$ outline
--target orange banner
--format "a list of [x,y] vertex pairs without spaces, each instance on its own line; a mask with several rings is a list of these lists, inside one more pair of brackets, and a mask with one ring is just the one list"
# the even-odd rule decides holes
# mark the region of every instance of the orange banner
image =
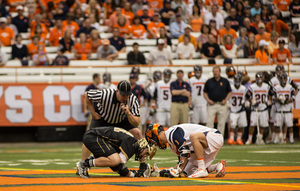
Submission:
[[0,85],[0,126],[57,126],[82,125],[86,125],[86,117],[84,116],[82,104],[84,92],[88,84],[86,83],[65,83],[63,84],[6,84]]

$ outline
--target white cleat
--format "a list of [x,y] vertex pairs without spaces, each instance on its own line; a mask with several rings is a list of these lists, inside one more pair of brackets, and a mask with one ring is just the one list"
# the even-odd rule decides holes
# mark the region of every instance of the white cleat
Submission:
[[151,174],[151,168],[150,164],[147,164],[147,168],[143,174],[143,177],[149,178]]
[[76,163],[78,170],[78,174],[79,172],[80,177],[85,178],[87,178],[85,179],[89,178],[88,169],[88,167],[85,167],[83,163],[85,161],[79,161],[81,162],[77,162],[77,165]]
[[252,142],[250,139],[248,139],[245,144],[245,145],[249,145],[253,143]]
[[187,177],[190,178],[203,178],[208,177],[208,173],[206,169],[205,170],[201,169],[198,168],[194,173]]
[[160,176],[159,171],[160,173],[160,170],[156,164],[157,163],[153,163],[152,169],[154,170],[152,171],[150,176],[153,177],[159,177]]
[[224,160],[220,160],[222,161],[218,162],[216,169],[216,177],[224,177],[225,175],[225,169],[227,162]]

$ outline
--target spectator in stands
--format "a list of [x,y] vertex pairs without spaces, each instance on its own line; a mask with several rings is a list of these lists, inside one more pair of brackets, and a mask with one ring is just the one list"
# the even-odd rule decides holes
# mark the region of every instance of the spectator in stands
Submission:
[[289,8],[290,13],[291,17],[300,17],[300,10],[299,8],[300,4],[300,0],[293,0],[290,5]]
[[279,39],[279,48],[274,50],[274,51],[272,55],[273,61],[275,63],[279,62],[277,63],[286,63],[287,58],[288,60],[289,61],[287,62],[292,63],[292,56],[289,50],[285,48],[284,49],[285,44],[285,40],[281,39],[280,41]]
[[1,17],[0,20],[0,43],[4,46],[12,46],[10,45],[14,44],[15,40],[15,35],[13,29],[10,28],[6,26],[7,20],[5,17]]
[[33,55],[37,53],[38,53],[38,46],[40,45],[44,45],[44,52],[46,52],[44,43],[40,42],[40,37],[38,36],[33,36],[32,41],[33,42],[27,45],[28,54],[30,55],[31,59]]
[[70,29],[73,35],[74,36],[75,36],[77,31],[79,30],[79,26],[78,25],[74,20],[74,15],[72,13],[68,13],[67,15],[67,19],[63,21],[63,30],[66,31],[68,29]]
[[139,22],[141,22],[139,17],[137,16],[136,15],[133,19],[133,24],[131,26],[131,30],[132,38],[135,39],[146,39],[147,35],[147,33],[144,26]]
[[204,91],[204,97],[207,101],[208,102],[207,109],[207,117],[208,115],[207,123],[206,125],[211,128],[214,128],[214,123],[216,113],[218,116],[218,124],[217,128],[224,136],[225,130],[225,125],[228,114],[228,110],[227,103],[232,94],[232,92],[229,81],[225,78],[221,77],[221,70],[220,66],[214,66],[213,69],[213,77],[207,80],[205,84]]
[[116,6],[117,6],[115,1],[113,0],[105,0],[107,1],[103,2],[102,6],[104,11],[104,19],[108,20],[115,10]]
[[80,60],[86,60],[90,58],[91,54],[92,46],[88,43],[87,42],[87,38],[85,33],[80,33],[79,38],[79,42],[74,45],[74,51],[75,59]]
[[68,11],[69,13],[69,8],[65,3],[64,1],[60,1],[57,5],[57,7],[53,10],[51,12],[53,16],[53,17],[55,20],[58,19],[65,20],[67,16]]
[[208,38],[208,42],[204,44],[203,45],[201,51],[201,58],[207,59],[209,64],[216,64],[215,59],[219,59],[221,54],[220,47],[215,41],[215,37],[211,34],[209,34]]
[[115,12],[113,12],[113,13],[109,18],[109,23],[108,23],[110,27],[110,31],[111,33],[114,27],[117,23],[119,16],[123,15],[122,14],[122,8],[118,6],[118,7],[115,8]]
[[267,42],[271,41],[270,40],[270,33],[266,32],[265,31],[265,25],[262,23],[259,24],[258,34],[255,35],[255,37],[258,44],[260,41],[261,40],[265,40]]
[[162,39],[158,39],[158,44],[156,49],[151,50],[148,58],[148,65],[173,65],[172,60],[172,53],[168,50],[164,48],[165,42],[166,41]]
[[244,10],[245,16],[244,18],[250,18],[248,19],[252,20],[251,11],[251,6],[250,5],[246,5]]
[[54,60],[53,59],[52,65],[59,66],[65,66],[69,65],[69,59],[68,57],[64,55],[63,51],[63,47],[58,47],[57,54],[57,55]]
[[12,47],[11,53],[12,59],[19,59],[22,65],[23,66],[27,66],[28,64],[28,53],[27,46],[23,44],[22,43],[22,37],[19,33],[17,36],[16,34],[16,42]]
[[259,65],[260,64],[270,64],[272,62],[270,52],[269,54],[268,47],[269,43],[264,40],[260,40],[259,43],[259,48],[255,53],[255,57]]
[[223,1],[221,0],[213,0],[209,1],[205,1],[205,5],[208,7],[210,7],[214,5],[218,5],[216,6],[222,7],[223,5]]
[[290,32],[291,32],[290,28],[286,23],[281,20],[277,19],[277,16],[274,14],[270,16],[270,23],[269,21],[266,25],[266,31],[270,33],[270,32],[275,31],[278,33],[279,37],[281,37],[281,31],[282,29],[287,30],[288,34],[288,36],[290,36]]
[[258,30],[258,26],[261,22],[261,16],[258,14],[256,14],[255,16],[254,14],[253,21],[250,25],[256,28],[256,30]]
[[129,2],[125,2],[122,10],[122,14],[125,15],[126,19],[129,20],[130,23],[128,24],[131,24],[135,15],[132,11],[131,8],[131,3]]
[[255,35],[252,33],[251,32],[248,36],[248,38],[243,49],[244,51],[244,58],[254,58],[255,56],[255,52],[257,51],[258,47],[257,43],[255,39]]
[[[73,18],[72,22],[76,23],[78,28],[81,27],[82,27],[84,21],[85,15],[80,5],[77,5],[74,9],[74,15],[73,13],[68,13],[67,16],[67,20],[69,16],[69,14],[71,14],[74,19]],[[77,29],[74,34],[75,37],[76,33]]]
[[170,112],[170,126],[177,125],[180,119],[180,123],[187,123],[188,121],[188,113],[189,107],[191,104],[191,88],[188,82],[184,81],[183,78],[184,74],[183,70],[179,69],[176,74],[177,74],[177,80],[171,82],[170,86],[171,96],[172,96],[171,100],[172,100]]
[[187,24],[182,21],[182,17],[181,14],[176,14],[176,21],[171,23],[170,25],[170,29],[172,38],[179,38],[179,35],[180,37],[183,33],[184,35],[184,29],[186,25]]
[[223,10],[220,10],[221,15],[222,13],[223,18],[227,18],[230,14],[230,10],[232,7],[230,2],[224,2],[224,5]]
[[238,31],[240,26],[242,25],[243,21],[241,17],[237,15],[237,11],[236,8],[231,8],[230,11],[230,15],[225,19],[229,19],[231,22],[231,28],[235,30],[236,32]]
[[[149,9],[148,2],[149,1],[145,1],[143,2],[144,6],[143,4],[142,9],[138,10],[137,14],[136,15],[141,17],[142,18],[152,18],[154,14],[154,11],[151,9]],[[142,23],[144,22],[142,19]],[[147,22],[146,25],[148,24]]]
[[5,65],[8,60],[8,57],[6,53],[1,49],[1,45],[2,46],[0,42],[0,68],[1,66],[5,66]]
[[269,9],[268,5],[262,5],[261,10],[262,8],[261,13],[261,21],[266,25],[270,20],[269,15],[270,17]]
[[37,66],[42,66],[49,65],[50,61],[49,63],[49,59],[46,52],[44,50],[44,46],[42,45],[38,45],[38,49],[37,53],[34,54],[32,58],[33,62],[34,65]]
[[220,34],[221,44],[224,44],[223,39],[224,41],[224,36],[227,35],[231,35],[231,37],[232,35],[234,42],[237,37],[236,31],[231,28],[231,20],[229,19],[225,19],[225,26],[224,28],[220,30]]
[[98,20],[100,19],[101,15],[101,8],[97,1],[95,0],[89,0],[88,5],[88,6],[85,10],[85,17],[90,17],[88,16],[93,15],[95,16],[95,20],[99,21]]
[[17,9],[18,15],[12,18],[12,24],[16,25],[17,28],[20,33],[28,32],[29,22],[29,21],[28,17],[24,16],[23,13],[23,6],[19,5],[18,7],[17,5]]
[[279,48],[279,44],[277,43],[278,37],[278,33],[276,31],[272,31],[270,35],[270,41],[268,47],[268,51],[269,49],[270,55],[271,53],[272,55],[274,50]]
[[91,38],[87,39],[87,43],[91,45],[92,49],[91,52],[93,53],[97,53],[97,50],[98,48],[102,43],[101,39],[100,39],[98,30],[95,29],[91,31],[90,37]]
[[91,22],[89,18],[86,18],[84,22],[84,26],[81,27],[76,33],[76,37],[80,37],[78,36],[82,33],[85,33],[87,38],[91,37],[90,36],[90,32],[94,29],[95,29],[95,28],[91,26]]
[[164,24],[169,26],[170,22],[170,19],[175,15],[174,11],[171,7],[171,0],[164,0],[164,6],[161,10],[160,12],[161,18],[161,20]]
[[184,35],[183,42],[179,43],[177,47],[177,51],[176,51],[178,58],[184,60],[184,59],[188,59],[192,60],[195,55],[195,49],[194,45],[190,42],[191,40],[190,41],[190,36],[188,35]]
[[182,15],[185,19],[187,16],[187,7],[186,3],[182,0],[174,0],[172,1],[171,2],[171,7],[172,9],[176,9],[177,7],[181,7],[183,12]]
[[216,43],[219,44],[220,44],[220,37],[219,33],[220,34],[218,29],[216,29],[216,21],[214,20],[210,20],[209,25],[210,30],[210,34],[214,34],[213,35],[215,38]]
[[136,15],[137,11],[141,9],[142,9],[143,4],[143,0],[135,0],[137,1],[133,4],[132,4],[131,8],[134,15]]
[[247,29],[245,27],[241,27],[240,30],[240,34],[238,38],[236,40],[237,50],[243,50],[245,45],[245,42],[246,44],[248,38],[246,34],[247,34]]
[[291,5],[291,0],[273,0],[274,9],[273,7],[273,9],[274,11],[278,9],[279,12],[284,11],[288,11],[289,9],[290,3]]
[[296,39],[295,35],[293,34],[291,34],[290,41],[288,45],[288,49],[290,50],[292,56],[295,57],[299,57],[300,55],[300,46],[299,39]]
[[6,22],[7,27],[8,27],[12,29],[13,29],[15,35],[17,35],[19,33],[17,28],[15,24],[12,24],[12,20],[11,16],[7,16],[6,18],[7,20],[7,24]]
[[129,26],[126,22],[126,18],[122,15],[123,16],[119,16],[117,22],[118,23],[114,25],[114,28],[118,28],[119,29],[119,33],[120,37],[123,37],[125,39],[130,39],[132,36],[131,32],[130,25]]
[[73,52],[74,44],[75,44],[72,38],[72,30],[70,29],[66,29],[64,32],[64,34],[63,39],[62,37],[59,41],[59,45],[63,47],[62,52],[69,52],[69,53]]
[[136,41],[134,44],[133,42],[132,48],[133,46],[133,51],[130,51],[127,55],[128,66],[129,65],[139,65],[143,64],[144,65],[146,64],[146,60],[144,54],[140,51],[139,50],[139,45]]
[[[166,27],[161,27],[159,31],[159,37],[163,39],[166,39],[167,43],[168,46],[172,47],[172,43],[171,39],[168,35]],[[159,38],[158,37],[156,45],[157,43],[158,45],[158,42]]]
[[245,7],[243,3],[243,2],[238,1],[236,4],[236,10],[237,14],[240,18],[244,18],[245,16]]
[[0,6],[0,15],[3,16],[7,16],[9,14],[7,9],[5,8],[7,7],[5,2],[1,1]]
[[100,20],[97,20],[95,15],[93,14],[91,14],[88,16],[91,22],[91,26],[95,28],[99,33],[102,32],[101,27],[99,21]]
[[30,23],[31,25],[31,37],[35,35],[34,34],[37,32],[35,30],[37,29],[36,25],[40,25],[42,29],[43,30],[39,33],[48,34],[48,30],[47,26],[43,23],[42,22],[43,17],[42,16],[41,14],[37,14],[34,16],[34,20],[30,22],[32,23]]
[[190,25],[188,23],[184,28],[184,34],[181,35],[178,39],[178,43],[180,43],[184,41],[184,36],[186,35],[190,37],[190,42],[194,47],[195,50],[197,47],[197,39],[192,35],[191,34],[192,29]]
[[54,27],[50,30],[49,43],[50,46],[57,46],[59,45],[59,41],[63,36],[64,35],[63,32],[63,28],[62,21],[61,19],[57,19],[55,22],[55,27]]
[[31,38],[34,36],[39,36],[40,38],[40,42],[45,42],[47,35],[47,33],[43,31],[42,26],[41,24],[36,24],[38,25],[35,25],[34,33],[31,33]]
[[255,14],[259,14],[260,16],[261,12],[261,4],[260,0],[256,0],[254,4],[254,6],[255,7],[251,8],[251,16],[254,16]]
[[198,5],[193,5],[192,8],[192,13],[189,17],[188,24],[191,25],[192,30],[196,32],[199,32],[201,29],[203,22],[204,24],[204,18],[202,14],[201,16],[201,12],[200,9]]
[[231,35],[225,35],[224,38],[224,45],[221,49],[222,56],[224,57],[224,64],[232,64],[232,59],[237,58],[238,54],[237,53],[237,45],[235,44],[233,39]]
[[210,12],[207,10],[205,4],[204,6],[203,0],[195,0],[195,4],[199,6],[201,13],[202,16],[205,17],[206,13]]
[[110,38],[109,39],[111,45],[115,47],[118,52],[126,52],[126,46],[124,38],[120,36],[120,33],[119,28],[114,28],[113,31],[113,36]]
[[216,22],[216,29],[220,30],[221,29],[223,28],[224,24],[224,19],[222,15],[218,12],[218,6],[216,5],[212,5],[211,12],[210,14],[209,12],[205,14],[204,18],[205,20],[205,24],[209,24],[210,20],[215,20]]
[[[172,49],[173,51],[172,47],[167,44],[167,38],[160,38],[163,39],[165,43],[164,44],[164,49],[168,50],[172,55]],[[158,40],[160,39],[157,39],[157,46],[158,44]]]
[[156,38],[156,39],[159,38],[159,30],[161,27],[165,27],[165,24],[159,21],[159,13],[154,13],[153,17],[153,21],[148,24],[147,26],[147,30],[149,34],[148,37],[149,39]]
[[113,60],[117,59],[118,55],[118,51],[117,50],[114,46],[110,45],[110,40],[106,39],[105,38],[102,42],[102,46],[99,47],[97,51],[97,56],[98,60],[107,60],[112,62]]
[[202,45],[208,42],[208,37],[210,33],[210,29],[208,25],[204,24],[203,24],[201,29],[201,33],[200,35],[197,39],[198,46],[198,50],[201,50],[202,49]]
[[176,14],[180,14],[182,18],[182,20],[184,23],[188,23],[188,19],[183,15],[183,11],[181,7],[177,7],[174,11],[175,14],[171,17],[169,25],[174,22],[176,21]]
[[244,19],[243,25],[244,23],[244,26],[247,30],[247,36],[251,33],[253,33],[255,35],[258,33],[256,28],[250,25],[250,19],[246,17]]

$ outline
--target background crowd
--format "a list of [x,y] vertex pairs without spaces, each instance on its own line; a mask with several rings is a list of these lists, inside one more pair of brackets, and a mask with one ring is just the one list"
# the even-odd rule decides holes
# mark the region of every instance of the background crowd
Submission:
[[[256,58],[259,64],[290,62],[292,57],[300,56],[299,37],[296,27],[291,22],[291,18],[300,16],[300,12],[298,8],[300,4],[299,0],[276,0],[264,4],[259,0],[255,1],[243,0],[194,0],[106,0],[57,0],[53,1],[43,0],[1,0],[0,37],[1,46],[11,46],[11,54],[7,55],[1,50],[1,65],[5,65],[8,59],[19,59],[22,65],[27,65],[30,59],[34,65],[69,65],[69,59],[82,60],[94,59],[114,61],[121,52],[127,54],[128,64],[172,64],[172,59],[186,59],[203,58],[208,59],[208,64],[215,64],[215,59],[223,58],[225,64],[230,64],[234,58]],[[139,49],[139,43],[134,43],[131,52],[126,45],[126,39],[135,39],[139,40],[156,39],[157,45],[146,57]],[[57,47],[57,56],[53,59],[49,59],[45,46]],[[27,33],[28,43],[23,43],[22,33]],[[106,32],[113,34],[111,38],[102,38]],[[178,39],[178,44],[172,44],[172,39]],[[93,52],[96,56],[92,56]]]

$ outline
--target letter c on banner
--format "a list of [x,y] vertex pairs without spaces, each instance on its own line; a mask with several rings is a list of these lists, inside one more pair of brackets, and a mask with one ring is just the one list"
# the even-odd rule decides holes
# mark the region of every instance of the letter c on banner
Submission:
[[[30,90],[27,87],[23,86],[9,86],[5,91],[4,95],[5,97],[5,102],[8,107],[12,109],[6,109],[6,117],[10,122],[15,123],[24,123],[28,122],[32,119],[33,115],[33,107],[30,101],[24,99],[32,99],[32,95]],[[16,99],[16,96],[20,96],[21,99]],[[18,112],[17,109],[21,109],[21,112]]]
[[60,100],[63,101],[70,101],[70,99],[69,92],[67,88],[63,86],[49,86],[44,89],[43,94],[44,106],[44,110],[45,118],[50,122],[64,122],[68,121],[71,115],[71,107],[66,105],[63,106],[62,104],[60,107],[60,112],[56,113],[55,110],[55,103],[54,96],[57,95],[58,95]]

